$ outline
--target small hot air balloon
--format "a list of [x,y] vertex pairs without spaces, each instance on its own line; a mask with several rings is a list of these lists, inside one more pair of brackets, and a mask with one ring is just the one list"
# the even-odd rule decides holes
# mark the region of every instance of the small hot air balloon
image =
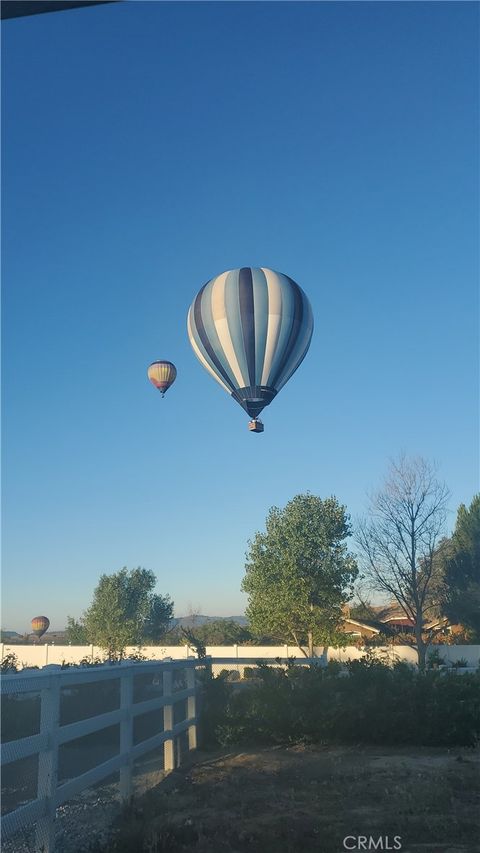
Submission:
[[198,293],[189,310],[187,324],[189,340],[198,359],[217,381],[242,407],[252,417],[248,428],[253,432],[263,432],[263,425],[258,416],[298,368],[307,353],[313,332],[313,313],[307,297],[301,288],[290,277],[270,269],[245,267],[224,272],[207,282]]
[[154,361],[149,367],[147,373],[149,379],[152,383],[160,392],[163,398],[166,392],[175,380],[177,373],[175,365],[169,361]]
[[48,618],[44,616],[37,616],[32,619],[31,624],[32,632],[40,639],[43,635],[48,629],[50,623]]

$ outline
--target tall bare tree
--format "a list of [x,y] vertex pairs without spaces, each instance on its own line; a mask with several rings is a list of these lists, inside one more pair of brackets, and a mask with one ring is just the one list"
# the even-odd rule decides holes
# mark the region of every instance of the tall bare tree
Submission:
[[356,541],[361,554],[363,571],[372,591],[380,592],[395,600],[407,618],[413,621],[419,668],[424,669],[428,643],[432,636],[426,629],[437,605],[434,594],[438,563],[436,552],[444,531],[449,493],[446,485],[438,480],[435,466],[420,457],[411,458],[401,455],[398,461],[392,461],[382,488],[370,497],[369,518],[360,521],[356,533]]

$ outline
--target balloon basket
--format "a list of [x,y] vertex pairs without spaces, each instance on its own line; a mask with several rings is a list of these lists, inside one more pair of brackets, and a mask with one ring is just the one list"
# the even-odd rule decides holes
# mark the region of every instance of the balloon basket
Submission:
[[248,429],[253,432],[258,433],[260,433],[264,431],[264,427],[263,423],[259,420],[257,419],[253,419],[255,420],[250,421],[248,425]]

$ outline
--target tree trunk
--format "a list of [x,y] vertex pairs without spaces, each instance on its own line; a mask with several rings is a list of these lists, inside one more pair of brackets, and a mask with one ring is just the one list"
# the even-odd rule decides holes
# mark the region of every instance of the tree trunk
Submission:
[[314,658],[313,643],[313,633],[312,631],[308,631],[308,654],[310,658]]
[[427,649],[426,644],[421,641],[421,643],[418,647],[418,660],[419,670],[424,673],[426,664],[426,651]]
[[418,666],[420,671],[424,673],[426,662],[426,656],[427,644],[423,641],[421,626],[416,625],[415,628],[416,640],[418,659]]
[[[307,635],[308,639],[308,653],[310,658],[314,658],[313,641],[313,631],[309,630]],[[310,611],[313,618],[313,613],[314,607],[312,602],[310,602]]]

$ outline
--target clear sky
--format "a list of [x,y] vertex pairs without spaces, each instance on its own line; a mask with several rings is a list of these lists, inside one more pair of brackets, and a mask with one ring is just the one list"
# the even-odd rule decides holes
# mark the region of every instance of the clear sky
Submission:
[[[323,497],[335,494],[354,518],[366,510],[366,493],[380,482],[390,458],[403,451],[435,460],[451,491],[450,530],[460,502],[468,503],[479,487],[478,444],[478,3],[128,2],[6,21],[3,36],[3,628],[26,630],[33,615],[46,614],[56,630],[87,607],[100,574],[140,565],[156,572],[159,592],[171,594],[177,616],[192,608],[211,615],[243,614],[247,599],[240,591],[247,540],[263,526],[268,509],[308,490]],[[239,266],[267,266],[292,276],[309,295],[316,320],[310,351],[297,373],[263,414],[265,433],[249,434],[246,414],[200,366],[186,336],[186,313],[197,291],[210,277]],[[166,357],[178,366],[178,379],[163,401],[145,377],[150,361]]]

